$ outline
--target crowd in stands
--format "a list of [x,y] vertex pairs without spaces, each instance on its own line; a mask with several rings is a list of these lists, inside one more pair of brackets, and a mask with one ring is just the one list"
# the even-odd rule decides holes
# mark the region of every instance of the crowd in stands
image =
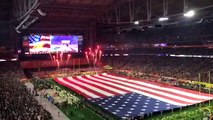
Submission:
[[83,75],[88,74],[86,75],[93,74],[94,74],[98,72],[101,72],[102,69],[98,67],[90,67],[86,68],[74,68],[76,69],[70,68],[64,68],[49,70],[33,71],[29,71],[32,73],[32,77],[37,78],[35,77],[44,78],[52,78],[63,77],[67,77],[76,76]]
[[179,79],[198,80],[198,74],[200,73],[202,74],[201,78],[201,82],[202,81],[208,82],[208,72],[213,66],[211,59],[197,58],[188,58],[168,57],[148,56],[130,56],[128,57],[121,57],[105,58],[103,63],[109,65],[113,66],[114,69],[121,70],[128,70],[132,72],[135,72],[136,76],[140,73],[152,74],[154,75],[172,77]]
[[5,62],[0,64],[1,67],[0,72],[0,120],[48,120],[52,119],[51,114],[48,112],[40,105],[38,103],[34,98],[34,96],[30,94],[22,82],[19,81],[23,78],[24,78],[24,75],[21,69],[19,68],[17,63],[10,62]]

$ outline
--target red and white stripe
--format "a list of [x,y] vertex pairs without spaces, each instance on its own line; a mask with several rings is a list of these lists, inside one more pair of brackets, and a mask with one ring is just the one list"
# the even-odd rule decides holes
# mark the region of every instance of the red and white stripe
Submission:
[[50,43],[51,37],[50,35],[46,36],[42,35],[40,39],[42,40],[40,41],[49,41]]
[[127,78],[109,74],[103,73],[104,74],[92,75],[80,76],[64,78],[56,78],[55,81],[75,91],[89,99],[91,98],[95,98],[112,96],[124,94],[133,92],[154,98],[171,104],[183,106],[190,105],[213,99],[213,95],[211,95],[203,93],[198,93],[200,92],[185,89],[172,86],[167,86],[160,84],[156,83],[152,83],[144,80],[132,80]]

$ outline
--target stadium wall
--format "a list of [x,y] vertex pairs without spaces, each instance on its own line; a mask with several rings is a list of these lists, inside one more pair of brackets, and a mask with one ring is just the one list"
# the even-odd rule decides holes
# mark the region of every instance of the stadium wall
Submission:
[[88,63],[86,59],[87,58],[75,58],[68,60],[60,61],[59,64],[55,61],[48,60],[44,60],[28,61],[22,61],[21,63],[21,67],[24,69],[42,68],[54,67],[58,67],[58,66],[62,67],[67,66],[68,68],[68,66],[72,67],[73,65],[75,66],[88,65]]

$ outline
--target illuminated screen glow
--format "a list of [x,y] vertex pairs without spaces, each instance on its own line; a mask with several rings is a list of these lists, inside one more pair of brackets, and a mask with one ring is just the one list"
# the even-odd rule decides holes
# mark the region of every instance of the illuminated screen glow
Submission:
[[74,53],[81,52],[79,49],[79,45],[81,45],[83,40],[83,38],[82,36],[74,35],[67,35],[69,36],[61,35],[38,35],[32,34],[28,36],[29,44],[29,52],[32,54],[41,53],[58,52],[56,51],[66,52],[70,52]]

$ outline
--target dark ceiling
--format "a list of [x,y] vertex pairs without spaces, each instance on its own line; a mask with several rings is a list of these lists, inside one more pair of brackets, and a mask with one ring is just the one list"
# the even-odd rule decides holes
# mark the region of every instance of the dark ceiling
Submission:
[[49,21],[50,19],[52,23],[69,23],[67,24],[74,23],[85,23],[91,22],[95,20],[102,15],[103,12],[113,4],[113,0],[43,0],[41,5],[41,9],[47,13],[47,18],[44,18],[44,21]]
[[[32,26],[34,28],[38,28],[42,29],[58,27],[65,28],[76,28],[83,27],[87,26],[91,24],[96,24],[100,26],[107,26],[112,25],[117,26],[121,24],[131,23],[136,20],[147,21],[147,0],[40,0],[41,5],[40,3],[39,7],[42,11],[46,13],[47,16],[39,17],[39,22]],[[28,1],[26,0],[12,0],[10,1],[6,0],[0,0],[0,21],[5,21],[10,19],[12,14],[12,9],[16,11],[15,7],[12,7],[11,2],[14,4],[18,2],[19,4],[23,1]],[[156,19],[163,16],[163,0],[151,0],[151,20]],[[168,16],[180,13],[183,13],[184,4],[183,1],[185,0],[168,0]],[[202,8],[206,6],[210,6],[213,5],[213,0],[188,0],[188,9],[195,9]],[[132,10],[132,21],[130,21],[130,17],[129,6]],[[212,10],[207,12],[209,13],[204,16],[212,16]],[[116,17],[116,12],[117,14],[117,20]],[[14,19],[18,16],[15,17]]]
[[0,22],[3,21],[8,21],[10,16],[11,10],[11,8],[12,0],[0,0]]

